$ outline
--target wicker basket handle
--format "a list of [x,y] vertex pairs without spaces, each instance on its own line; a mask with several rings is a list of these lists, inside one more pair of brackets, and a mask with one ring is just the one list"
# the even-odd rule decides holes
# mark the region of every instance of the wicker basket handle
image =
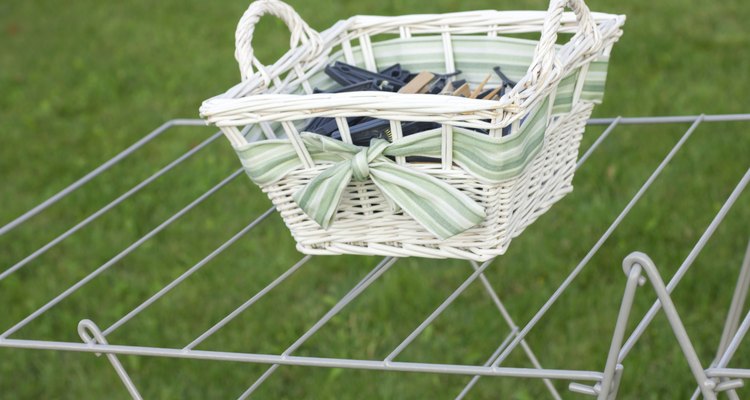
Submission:
[[[524,103],[532,101],[563,77],[570,67],[570,60],[575,60],[577,56],[586,53],[599,51],[602,43],[601,34],[591,13],[583,0],[551,0],[541,32],[541,37],[536,47],[532,61],[526,74],[515,88],[509,93],[509,97],[514,99],[516,103]],[[578,27],[576,33],[560,50],[556,51],[557,34],[560,28],[562,16],[567,5],[575,13]]]
[[284,21],[291,33],[290,44],[291,52],[295,50],[300,43],[308,46],[307,55],[298,60],[302,61],[316,57],[322,49],[323,45],[322,40],[318,32],[310,28],[291,6],[279,0],[257,0],[250,5],[240,20],[235,34],[236,40],[235,57],[238,61],[243,81],[251,77],[254,73],[253,67],[254,65],[263,76],[263,78],[268,84],[274,71],[270,71],[255,57],[252,42],[255,27],[261,17],[266,14],[274,15]]

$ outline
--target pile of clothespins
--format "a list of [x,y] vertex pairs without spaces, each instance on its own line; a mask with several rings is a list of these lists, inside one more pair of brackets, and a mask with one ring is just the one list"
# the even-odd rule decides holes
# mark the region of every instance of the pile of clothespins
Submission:
[[[342,87],[327,91],[315,89],[314,93],[336,93],[358,91],[384,91],[402,93],[418,93],[440,95],[448,95],[489,100],[497,100],[508,90],[517,84],[505,75],[499,66],[493,68],[494,73],[500,77],[502,84],[494,88],[484,88],[493,74],[489,74],[479,85],[472,89],[465,79],[450,79],[459,76],[462,71],[446,74],[441,74],[424,71],[414,73],[402,68],[400,64],[395,64],[378,72],[373,72],[337,61],[325,67],[325,73]],[[368,117],[349,117],[347,120],[353,143],[360,146],[368,146],[372,138],[380,138],[392,141],[389,121]],[[312,119],[304,129],[304,131],[316,133],[341,140],[341,136],[334,118],[317,117]],[[402,133],[404,136],[440,127],[437,123],[428,122],[406,121],[402,123]],[[487,130],[475,129],[486,134]],[[507,134],[504,129],[503,135]]]

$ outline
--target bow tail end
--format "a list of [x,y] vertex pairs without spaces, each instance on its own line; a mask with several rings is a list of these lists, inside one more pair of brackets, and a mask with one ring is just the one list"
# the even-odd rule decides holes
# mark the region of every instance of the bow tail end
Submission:
[[348,162],[341,162],[329,168],[313,179],[306,185],[293,194],[292,198],[305,213],[320,226],[324,229],[328,229],[333,222],[336,213],[342,200],[344,191],[350,182],[352,174],[348,166]]

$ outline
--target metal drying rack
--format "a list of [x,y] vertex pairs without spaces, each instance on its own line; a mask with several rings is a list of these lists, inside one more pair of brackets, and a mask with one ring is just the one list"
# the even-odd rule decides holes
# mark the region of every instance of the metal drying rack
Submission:
[[[627,280],[608,354],[602,371],[549,369],[543,368],[525,338],[585,267],[653,183],[700,124],[719,122],[748,123],[750,114],[591,119],[588,125],[606,125],[606,129],[580,158],[577,167],[581,166],[618,126],[633,124],[664,124],[691,123],[689,127],[602,235],[530,320],[523,325],[516,324],[484,272],[492,261],[479,264],[472,262],[473,272],[383,360],[332,358],[293,355],[301,345],[391,268],[399,259],[386,256],[323,316],[281,354],[263,354],[202,350],[195,348],[295,273],[312,256],[305,256],[266,286],[187,345],[181,348],[147,347],[107,342],[108,336],[162,297],[254,228],[274,211],[270,208],[204,258],[104,330],[82,315],[77,329],[83,343],[24,339],[18,337],[17,332],[107,270],[130,253],[240,175],[242,170],[238,169],[86,276],[10,327],[0,327],[0,347],[10,348],[86,352],[105,355],[133,398],[141,398],[139,391],[118,359],[118,355],[129,355],[241,362],[265,364],[270,367],[238,397],[246,399],[282,365],[466,375],[473,377],[456,398],[464,398],[482,376],[497,376],[542,379],[554,399],[562,398],[550,380],[569,380],[569,390],[603,399],[614,399],[617,395],[625,358],[659,311],[663,309],[697,384],[693,398],[715,399],[718,392],[725,392],[732,399],[739,398],[735,390],[743,385],[742,379],[750,379],[750,369],[728,368],[729,363],[750,327],[750,311],[742,319],[744,302],[750,285],[750,244],[745,255],[715,360],[709,364],[701,362],[674,306],[671,294],[750,181],[750,168],[742,177],[674,275],[665,285],[654,263],[646,254],[635,252],[624,258],[623,267]],[[445,310],[476,280],[480,282],[511,331],[482,366],[397,361],[398,356]],[[0,291],[4,279],[121,203],[219,138],[222,134],[216,133],[182,155],[23,259],[0,272]],[[144,146],[169,129],[178,126],[204,126],[203,120],[175,119],[165,123],[112,158],[37,206],[0,228],[0,237],[46,209]],[[659,298],[625,341],[626,328],[637,287],[648,282]],[[501,365],[519,346],[534,368],[512,368]]]

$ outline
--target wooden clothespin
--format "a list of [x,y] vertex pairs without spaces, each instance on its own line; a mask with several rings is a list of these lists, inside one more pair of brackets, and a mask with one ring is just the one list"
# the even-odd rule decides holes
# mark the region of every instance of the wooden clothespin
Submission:
[[482,99],[487,100],[493,100],[503,87],[503,85],[501,85],[492,90],[492,91],[483,97],[482,98]]
[[471,93],[468,82],[466,83],[465,83],[453,92],[453,95],[456,96],[466,97],[470,97]]
[[418,74],[399,90],[398,93],[423,93],[427,91],[429,87],[429,83],[434,79],[435,75],[427,71],[423,71]]
[[454,88],[452,82],[451,83],[450,81],[446,83],[443,89],[439,94],[444,95],[452,95],[455,89]]
[[472,98],[477,98],[482,91],[482,90],[491,77],[491,74],[488,74],[486,78],[478,85],[470,95],[469,97]]

